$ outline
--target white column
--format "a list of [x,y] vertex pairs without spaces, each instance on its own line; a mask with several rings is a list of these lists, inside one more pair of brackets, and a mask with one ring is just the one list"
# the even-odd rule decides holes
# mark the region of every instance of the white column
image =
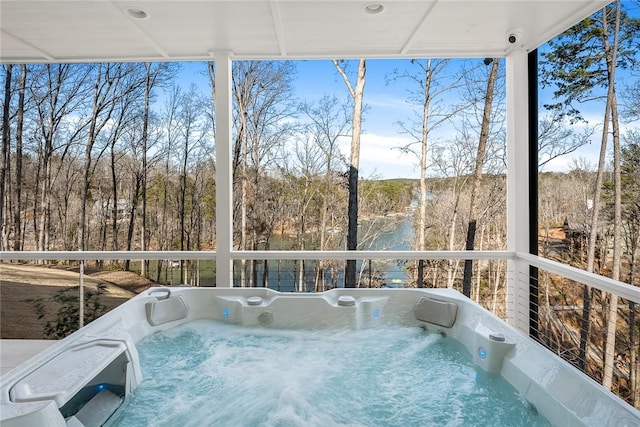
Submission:
[[[506,64],[507,152],[507,251],[529,253],[529,201],[528,194],[529,190],[528,161],[528,56],[526,51],[518,50],[507,55]],[[507,283],[507,320],[510,324],[526,333],[529,331],[529,265],[517,260],[509,260],[508,264]]]
[[216,287],[232,287],[232,266],[231,253],[233,241],[232,186],[231,150],[232,142],[232,61],[230,52],[215,52],[215,114],[216,136],[215,140],[216,154],[216,237],[217,241],[216,282]]

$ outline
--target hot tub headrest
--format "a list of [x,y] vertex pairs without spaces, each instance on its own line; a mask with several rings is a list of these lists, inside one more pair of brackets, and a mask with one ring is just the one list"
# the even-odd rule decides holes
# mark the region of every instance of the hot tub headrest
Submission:
[[415,319],[425,322],[448,328],[452,327],[456,321],[457,309],[457,304],[448,301],[427,297],[422,297],[415,306],[413,311]]
[[155,326],[174,321],[186,318],[188,314],[189,310],[187,305],[181,296],[175,296],[147,303],[145,307],[147,320],[150,325]]

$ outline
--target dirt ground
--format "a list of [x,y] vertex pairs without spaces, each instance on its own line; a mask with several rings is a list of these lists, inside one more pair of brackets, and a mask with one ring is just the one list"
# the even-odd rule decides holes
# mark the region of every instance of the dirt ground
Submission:
[[[0,263],[0,339],[44,339],[48,338],[43,334],[43,322],[37,318],[32,299],[42,299],[46,301],[58,291],[65,288],[78,286],[79,282],[78,268],[68,269],[20,264]],[[102,283],[106,285],[106,290],[100,298],[102,303],[106,305],[109,310],[119,305],[153,285],[153,282],[142,278],[135,273],[120,271],[97,271],[85,270],[84,284],[86,289],[95,291],[98,284]],[[53,317],[57,310],[57,304],[52,302],[45,302],[45,306]]]

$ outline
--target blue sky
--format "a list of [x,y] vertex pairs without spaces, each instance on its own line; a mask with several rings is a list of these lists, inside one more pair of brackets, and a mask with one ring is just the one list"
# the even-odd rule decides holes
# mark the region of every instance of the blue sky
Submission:
[[[411,141],[407,136],[400,133],[396,122],[406,119],[412,112],[412,108],[407,102],[406,83],[396,81],[388,83],[391,73],[398,68],[406,68],[408,60],[368,60],[364,96],[365,110],[361,145],[360,176],[365,177],[375,176],[382,178],[409,177],[414,178],[419,176],[419,170],[413,166],[416,162],[415,157],[401,153],[397,148]],[[346,86],[330,60],[319,60],[317,61],[300,61],[297,65],[298,73],[296,81],[296,90],[308,101],[318,100],[324,95],[334,95],[339,99],[347,99],[349,95]],[[345,156],[349,155],[349,140],[345,140],[341,148]],[[353,62],[352,69],[357,66]]]
[[[402,134],[397,124],[398,120],[406,120],[411,116],[413,107],[407,102],[409,85],[406,81],[388,81],[394,69],[406,69],[410,66],[408,60],[368,60],[365,91],[365,103],[366,107],[361,143],[360,176],[364,178],[395,178],[399,177],[416,178],[420,176],[415,155],[402,153],[397,147],[411,143],[409,136]],[[339,99],[347,99],[348,93],[343,81],[330,60],[296,61],[297,73],[294,80],[295,93],[299,102],[315,102],[325,95],[335,96]],[[591,143],[571,154],[557,159],[546,165],[544,170],[566,171],[570,170],[575,159],[583,158],[595,166],[600,146],[600,134],[596,131]],[[203,63],[183,64],[180,82],[186,88],[192,81],[209,94],[206,72]],[[596,104],[584,109],[584,114],[591,124],[602,123],[603,107]],[[434,141],[441,142],[455,138],[456,131],[452,125],[444,125],[433,135]],[[462,60],[453,60],[450,65],[452,74],[462,66]],[[349,153],[349,140],[345,138],[341,146],[342,153],[348,157]],[[547,102],[551,96],[550,90],[540,92],[541,104]],[[627,127],[638,127],[638,123],[631,123]],[[472,63],[479,64],[481,60],[475,59]]]
[[[408,141],[406,136],[400,135],[394,123],[407,117],[411,110],[404,99],[406,95],[400,84],[387,84],[387,78],[394,68],[402,66],[408,61],[386,60],[368,60],[365,93],[365,102],[367,110],[364,117],[361,153],[361,177],[377,176],[381,178],[408,177],[418,177],[419,172],[413,168],[414,158],[401,154],[399,150],[392,148],[404,144]],[[341,77],[337,72],[331,60],[306,60],[304,61],[295,61],[297,71],[294,81],[295,92],[299,102],[316,102],[325,95],[335,96],[339,99],[347,99],[349,95]],[[208,94],[207,77],[202,63],[182,64],[179,84],[185,88],[194,81],[203,93]],[[347,157],[349,153],[349,141],[345,140],[340,148]]]

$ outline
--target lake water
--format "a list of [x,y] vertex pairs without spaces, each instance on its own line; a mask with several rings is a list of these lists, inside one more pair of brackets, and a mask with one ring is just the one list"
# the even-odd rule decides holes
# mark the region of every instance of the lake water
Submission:
[[[376,220],[382,221],[384,232],[378,234],[368,242],[364,244],[363,250],[410,250],[413,239],[413,226],[410,216]],[[371,282],[384,283],[390,287],[402,287],[406,280],[406,275],[403,266],[394,261],[372,261],[371,266],[365,261],[364,265],[359,261],[356,266],[364,284]],[[284,292],[294,291],[299,286],[300,268],[300,263],[292,261],[269,261],[268,268],[268,288]],[[197,261],[197,268],[200,272],[199,283],[187,282],[189,284],[198,284],[202,286],[215,286],[215,261],[205,261]],[[325,274],[325,287],[342,287],[344,282],[343,269],[345,263],[341,261],[327,267]],[[180,284],[180,267],[178,262],[169,262],[168,268],[163,267],[163,273],[161,277],[161,284],[174,285]],[[306,261],[304,274],[305,290],[312,292],[315,280],[316,261]],[[293,239],[274,236],[272,239],[271,250],[283,249],[291,251]],[[235,276],[234,286],[240,286],[240,262],[236,262],[234,267],[235,271]],[[258,282],[261,286],[264,271],[264,264],[260,263],[256,267]],[[151,261],[149,276],[155,280],[156,274],[156,264]],[[139,263],[134,266],[139,270]],[[369,224],[364,223],[365,227]]]
[[[385,223],[382,227],[385,231],[376,235],[370,242],[363,245],[363,250],[410,250],[413,237],[413,225],[410,217],[394,217],[396,218],[377,220]],[[381,260],[375,260],[370,263],[358,261],[357,268],[362,283],[366,285],[371,281],[374,286],[377,278],[379,285],[382,281],[388,286],[402,287],[406,280],[406,274],[402,265],[398,264],[396,260],[385,261]],[[299,282],[300,263],[288,261],[270,261],[268,268],[268,279],[269,287],[276,290],[286,292],[294,291]],[[344,262],[340,261],[327,266],[325,273],[325,287],[342,287],[344,282]],[[316,261],[306,261],[305,266],[305,291],[312,291],[314,286],[316,266]],[[265,267],[260,263],[257,267],[258,282],[260,283]],[[239,274],[235,274],[238,281],[234,286],[239,286]],[[361,228],[369,226],[363,221]],[[271,249],[281,249],[276,244]],[[236,271],[240,268],[237,262]],[[359,236],[365,233],[359,232]]]

